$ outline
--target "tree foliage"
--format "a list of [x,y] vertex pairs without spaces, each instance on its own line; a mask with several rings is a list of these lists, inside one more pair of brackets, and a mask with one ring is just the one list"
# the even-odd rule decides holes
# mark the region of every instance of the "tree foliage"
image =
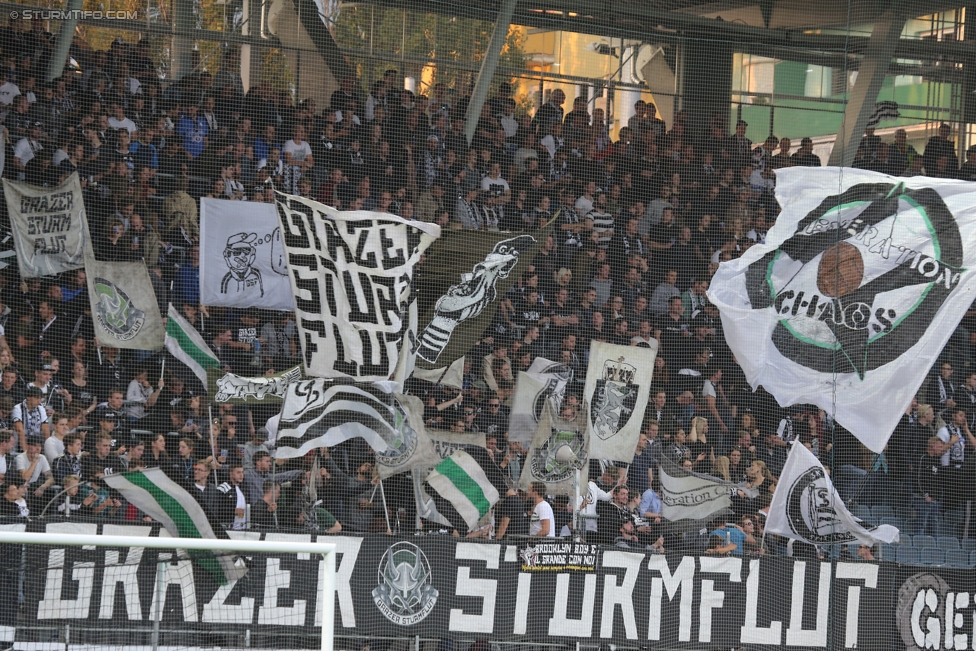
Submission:
[[[406,77],[422,78],[421,72],[431,58],[436,62],[429,65],[433,72],[431,83],[441,83],[460,92],[477,77],[477,71],[469,69],[471,64],[479,65],[485,55],[494,27],[493,22],[409,11],[393,8],[357,4],[336,8],[329,18],[334,36],[340,47],[366,53],[362,56],[350,55],[361,80],[368,83],[381,77],[384,70],[395,67]],[[499,66],[511,68],[524,68],[527,58],[523,46],[524,38],[519,30],[510,30],[499,59]],[[493,80],[494,84],[514,80],[509,73],[498,73]]]

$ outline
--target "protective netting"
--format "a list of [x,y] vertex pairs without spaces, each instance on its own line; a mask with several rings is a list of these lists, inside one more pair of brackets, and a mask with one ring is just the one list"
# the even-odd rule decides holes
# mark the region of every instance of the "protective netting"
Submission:
[[[175,348],[121,351],[96,333],[135,337],[125,295],[78,269],[30,279],[10,233],[19,214],[32,229],[33,253],[71,250],[61,208],[5,191],[0,252],[0,456],[5,524],[52,532],[160,535],[162,525],[104,476],[158,467],[217,528],[241,537],[323,536],[341,545],[335,637],[340,648],[506,644],[654,647],[976,648],[975,596],[976,310],[947,318],[939,306],[965,302],[973,230],[962,217],[976,174],[971,9],[961,5],[541,1],[516,3],[89,0],[77,6],[10,4],[0,39],[4,179],[53,189],[77,171],[96,262],[146,261],[152,291]],[[250,558],[246,577],[223,589],[197,560],[166,558],[166,599],[157,610],[157,553],[6,547],[0,548],[0,640],[17,648],[319,648],[317,559]],[[326,250],[345,249],[360,267],[339,283],[361,296],[370,270],[361,247],[389,214],[442,227],[404,282],[415,290],[417,368],[396,399],[374,387],[348,389],[331,427],[355,432],[330,448],[276,461],[276,421],[287,385],[301,378],[310,347],[342,342],[323,326],[310,336],[292,310],[335,315],[336,292],[297,305],[287,274],[301,263],[309,278],[327,276]],[[282,234],[275,200],[299,213],[297,197],[369,214],[295,257],[297,231]],[[789,492],[793,536],[765,533],[779,486]],[[386,419],[396,426],[399,457],[374,453],[367,425]],[[767,329],[733,303],[743,296],[783,317]],[[796,232],[818,236],[813,253],[771,229],[806,219]],[[791,444],[808,448],[815,460],[795,475],[784,470]],[[741,294],[714,292],[720,268],[741,270]],[[889,261],[897,284],[861,291],[879,277],[870,255]],[[378,313],[391,307],[394,283],[375,282]],[[876,537],[851,537],[845,509]],[[433,461],[398,473],[414,449]],[[58,31],[76,30],[66,63]],[[755,391],[747,376],[761,365],[768,373]],[[879,367],[889,384],[867,386]],[[163,480],[141,489],[166,496]]]

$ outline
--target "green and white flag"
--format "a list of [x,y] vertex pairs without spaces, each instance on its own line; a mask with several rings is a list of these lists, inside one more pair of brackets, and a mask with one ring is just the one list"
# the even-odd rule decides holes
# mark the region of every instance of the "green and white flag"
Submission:
[[175,358],[185,364],[200,380],[204,387],[208,386],[207,369],[219,369],[220,365],[216,356],[205,342],[199,332],[182,317],[170,303],[168,310],[166,329],[165,347]]
[[471,530],[476,527],[479,520],[486,515],[491,508],[499,499],[498,491],[490,481],[481,465],[469,454],[460,449],[435,467],[426,482],[442,497],[451,503]]
[[[214,539],[218,538],[202,507],[186,490],[168,478],[159,467],[145,470],[107,475],[103,479],[110,488],[118,491],[124,499],[160,523],[173,537],[198,539],[209,538]],[[218,584],[223,585],[243,577],[247,570],[243,563],[235,563],[235,555],[219,555],[212,552],[189,551],[194,562],[213,575]],[[226,539],[226,535],[218,526],[218,530]]]

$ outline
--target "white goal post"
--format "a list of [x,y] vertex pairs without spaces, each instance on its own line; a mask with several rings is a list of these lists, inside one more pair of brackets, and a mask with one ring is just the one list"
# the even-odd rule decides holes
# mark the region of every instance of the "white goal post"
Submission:
[[319,599],[322,611],[322,636],[321,651],[334,651],[334,633],[336,578],[336,547],[335,543],[315,542],[270,541],[227,539],[195,539],[168,537],[151,537],[107,535],[56,534],[37,532],[0,531],[0,544],[59,546],[82,546],[216,551],[229,551],[260,554],[312,554],[322,556],[325,562],[322,592]]

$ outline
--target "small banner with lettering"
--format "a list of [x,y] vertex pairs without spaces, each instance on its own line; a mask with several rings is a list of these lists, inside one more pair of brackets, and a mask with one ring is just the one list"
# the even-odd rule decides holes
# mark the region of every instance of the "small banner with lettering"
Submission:
[[45,188],[6,179],[2,180],[21,275],[24,279],[51,275],[84,267],[84,252],[87,240],[85,221],[85,211],[80,183],[77,174],[73,174],[62,184],[53,188]]
[[413,269],[421,255],[440,234],[439,226],[403,219],[392,214],[362,211],[340,212],[322,204],[296,196],[278,193],[277,202],[283,245],[289,270],[306,373],[311,376],[330,378],[350,378],[365,382],[386,380],[395,372],[401,350],[412,351],[411,341],[416,338],[416,309],[411,307],[416,298],[412,289]]
[[251,377],[244,377],[215,368],[207,368],[208,392],[213,398],[214,402],[221,403],[241,404],[258,402],[279,403],[284,400],[289,384],[304,379],[299,365],[285,371],[270,375]]
[[166,328],[162,319],[144,260],[125,262],[99,262],[90,254],[85,254],[85,267],[93,322],[96,336],[103,346],[142,350],[156,350],[165,346]]

